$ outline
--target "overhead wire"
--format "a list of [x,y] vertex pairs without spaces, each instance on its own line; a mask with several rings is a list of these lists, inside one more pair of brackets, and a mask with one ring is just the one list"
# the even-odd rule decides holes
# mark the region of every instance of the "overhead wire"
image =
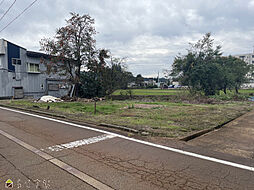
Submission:
[[17,0],[14,0],[14,1],[5,12],[0,19],[0,21],[3,19],[10,10],[14,5],[15,4]]
[[4,30],[16,20],[23,14],[31,7],[39,0],[35,0],[30,4],[19,14],[12,20],[3,28],[0,30],[0,33]]

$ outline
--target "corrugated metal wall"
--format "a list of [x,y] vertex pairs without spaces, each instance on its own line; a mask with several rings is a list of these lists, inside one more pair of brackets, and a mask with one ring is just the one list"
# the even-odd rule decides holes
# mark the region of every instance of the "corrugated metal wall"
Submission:
[[[41,63],[41,58],[28,57],[26,53],[28,52],[25,49],[11,43],[7,42],[6,47],[2,47],[4,43],[0,43],[1,48],[6,50],[6,54],[0,54],[0,98],[7,97],[12,97],[14,94],[14,87],[22,87],[24,91],[24,95],[36,98],[38,98],[49,93],[51,95],[59,97],[66,95],[68,93],[68,89],[59,88],[59,91],[48,91],[47,88],[48,82],[47,78],[61,79],[58,75],[54,75],[50,76],[45,73],[46,69],[45,65]],[[40,69],[41,73],[31,73],[27,72],[27,62],[39,64]],[[21,58],[21,65],[12,65],[12,58]],[[58,85],[63,84],[63,82],[56,80],[48,81]]]

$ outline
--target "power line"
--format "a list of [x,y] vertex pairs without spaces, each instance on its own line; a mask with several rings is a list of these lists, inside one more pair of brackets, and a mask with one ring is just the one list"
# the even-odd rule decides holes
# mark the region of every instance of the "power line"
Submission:
[[[16,0],[14,0],[14,1],[10,6],[5,12],[0,19],[0,22],[5,16],[13,6],[16,2]],[[2,0],[1,4],[3,2]]]
[[32,4],[34,4],[39,0],[35,0],[28,6],[18,15],[11,21],[3,28],[0,30],[0,33],[4,30],[16,20],[25,12],[31,7],[34,5]]

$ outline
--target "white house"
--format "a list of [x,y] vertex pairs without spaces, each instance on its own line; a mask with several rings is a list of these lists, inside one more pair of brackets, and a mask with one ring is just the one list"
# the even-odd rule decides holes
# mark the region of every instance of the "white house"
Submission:
[[[253,53],[243,54],[233,55],[233,57],[236,57],[241,59],[247,63],[249,64],[253,64],[254,66],[254,51]],[[250,72],[247,76],[250,80],[249,83],[246,83],[241,86],[244,88],[254,88],[254,80],[253,75],[252,77]]]

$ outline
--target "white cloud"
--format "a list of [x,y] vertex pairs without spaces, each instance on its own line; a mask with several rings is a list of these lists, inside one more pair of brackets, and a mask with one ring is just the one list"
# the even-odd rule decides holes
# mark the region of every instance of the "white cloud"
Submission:
[[[205,1],[201,0],[180,0],[176,1],[172,0],[100,0],[54,0],[44,0],[38,2],[2,33],[0,33],[0,38],[4,38],[32,50],[39,50],[39,40],[44,37],[50,37],[54,35],[55,29],[64,25],[64,20],[69,17],[69,12],[77,12],[81,14],[85,14],[89,13],[95,20],[96,30],[99,32],[96,37],[98,47],[111,49],[112,53],[116,56],[128,57],[128,65],[130,70],[136,74],[140,73],[147,76],[156,74],[166,68],[169,68],[178,52],[185,53],[189,42],[194,42],[201,38],[206,32],[212,32],[215,42],[222,45],[225,54],[246,53],[251,51],[254,44],[254,30],[253,21],[254,13],[253,9],[254,5],[254,0],[209,0]],[[13,8],[0,23],[0,28],[3,27],[29,4],[31,0],[18,1]],[[0,8],[0,17],[12,2],[6,1]]]
[[253,8],[254,6],[254,0],[253,0],[249,2],[248,5],[249,8]]

